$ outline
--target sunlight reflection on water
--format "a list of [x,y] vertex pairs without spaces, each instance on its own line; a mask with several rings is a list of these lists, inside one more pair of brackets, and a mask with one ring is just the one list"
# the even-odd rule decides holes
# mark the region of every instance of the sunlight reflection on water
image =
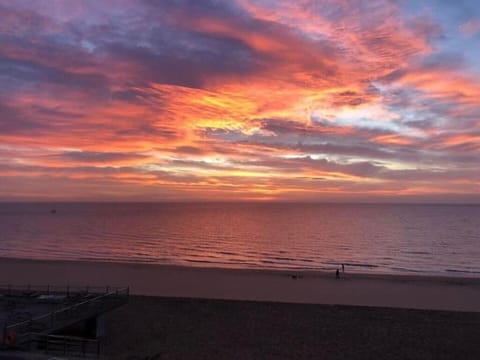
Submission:
[[[386,273],[419,273],[480,276],[480,206],[446,205],[386,205],[246,203],[142,204],[123,203],[111,204],[64,203],[50,204],[0,204],[0,257],[48,259],[100,260],[234,268],[333,269],[343,262],[351,271]],[[49,210],[53,208],[57,210],[53,215]]]

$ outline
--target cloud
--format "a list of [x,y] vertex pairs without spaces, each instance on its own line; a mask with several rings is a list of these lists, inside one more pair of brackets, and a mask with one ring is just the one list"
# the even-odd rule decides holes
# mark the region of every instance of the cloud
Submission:
[[141,160],[149,158],[143,155],[126,153],[105,152],[81,151],[66,151],[57,157],[69,162],[94,163],[105,163],[110,164],[119,162],[124,163],[130,160]]
[[[142,199],[325,199],[397,196],[450,197],[478,190],[480,91],[477,64],[470,59],[474,58],[476,23],[463,15],[453,19],[465,36],[452,48],[451,24],[433,15],[429,3],[424,10],[400,6],[398,2],[385,0],[347,2],[302,0],[297,2],[274,2],[265,0],[209,1],[89,0],[69,5],[62,2],[0,1],[0,191],[12,186],[16,198],[43,197],[85,199],[84,190],[94,198],[108,199],[141,197]],[[436,8],[436,14],[446,10],[445,6]]]
[[480,20],[474,20],[472,19],[460,25],[460,29],[464,34],[468,36],[472,36],[480,32]]

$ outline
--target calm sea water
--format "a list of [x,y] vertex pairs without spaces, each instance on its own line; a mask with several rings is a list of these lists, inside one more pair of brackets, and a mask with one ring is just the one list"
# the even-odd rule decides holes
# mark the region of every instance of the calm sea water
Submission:
[[[61,203],[51,204],[3,203],[0,207],[0,257],[47,259],[103,260],[111,261],[168,264],[208,267],[244,268],[307,269],[330,270],[343,263],[348,271],[386,273],[416,273],[470,276],[480,277],[480,206],[466,205],[376,205],[244,203],[144,204],[120,203],[113,204]],[[54,208],[56,213],[49,212]]]

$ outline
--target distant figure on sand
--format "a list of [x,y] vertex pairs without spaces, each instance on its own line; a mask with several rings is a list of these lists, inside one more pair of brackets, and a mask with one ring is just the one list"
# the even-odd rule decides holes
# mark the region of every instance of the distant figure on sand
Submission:
[[338,279],[340,275],[339,270],[340,269],[336,269],[336,279]]
[[342,265],[342,272],[343,274],[345,272],[345,268],[343,263]]

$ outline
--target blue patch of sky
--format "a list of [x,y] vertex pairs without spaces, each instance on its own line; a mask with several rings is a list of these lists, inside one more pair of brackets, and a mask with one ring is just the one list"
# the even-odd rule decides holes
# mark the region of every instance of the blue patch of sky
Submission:
[[408,0],[403,3],[404,7],[404,12],[409,16],[416,16],[423,15],[432,19],[436,24],[440,26],[443,33],[440,37],[436,38],[433,42],[434,51],[440,54],[444,53],[453,54],[461,54],[464,60],[462,66],[464,71],[471,73],[473,72],[480,75],[480,31],[475,34],[469,34],[462,30],[462,26],[469,22],[480,22],[480,1],[472,0],[457,0],[453,1],[441,0],[433,0],[422,2],[415,0]]

